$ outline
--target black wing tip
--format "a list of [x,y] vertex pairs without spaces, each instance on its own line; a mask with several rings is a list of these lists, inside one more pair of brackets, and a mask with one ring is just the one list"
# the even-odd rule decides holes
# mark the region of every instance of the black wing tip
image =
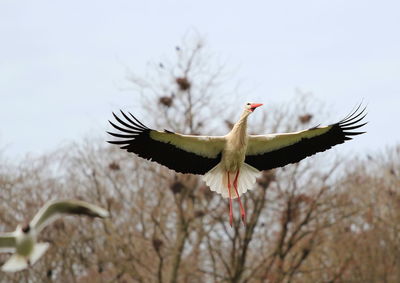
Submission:
[[146,126],[141,122],[132,114],[128,111],[129,115],[138,123],[145,129],[150,129]]
[[117,138],[121,138],[124,140],[114,141],[108,141],[109,143],[114,144],[127,144],[135,139],[135,137],[145,132],[150,130],[133,116],[130,112],[128,112],[134,120],[131,119],[125,112],[120,109],[120,111],[123,117],[119,117],[114,111],[112,114],[118,123],[113,122],[109,119],[108,121],[112,127],[121,132],[122,133],[116,133],[109,131],[105,131],[110,135]]
[[117,140],[110,140],[106,142],[110,144],[119,145],[121,149],[125,149],[129,151],[131,146],[136,142],[142,138],[140,137],[146,136],[151,130],[143,124],[137,119],[129,112],[128,112],[132,119],[125,112],[120,109],[122,117],[118,117],[117,113],[113,112],[112,113],[116,121],[112,122],[111,120],[107,120],[113,128],[117,130],[116,132],[110,131],[105,132],[113,137],[120,138]]
[[343,133],[347,136],[358,135],[366,133],[366,131],[362,131],[364,132],[345,132]]
[[121,142],[125,142],[126,143],[125,141],[106,141],[107,143],[114,144],[121,144]]
[[112,112],[112,116],[113,114],[114,118],[117,118],[117,114],[114,113],[116,112]]
[[117,121],[122,125],[130,129],[138,131],[148,130],[149,128],[147,127],[143,124],[135,117],[129,112],[128,112],[134,120],[131,119],[124,111],[120,110],[120,111],[122,115],[125,120],[124,120],[117,115],[116,113],[112,112],[112,114]]
[[124,118],[128,121],[133,125],[138,128],[145,130],[146,129],[150,129],[146,126],[141,122],[132,114],[128,110],[128,114],[134,119],[134,121],[123,111],[120,108],[120,111]]
[[367,112],[365,112],[367,108],[367,106],[363,107],[360,111],[362,104],[361,102],[355,110],[350,112],[350,114],[349,114],[339,122],[341,124],[345,124],[353,121],[362,115],[362,120],[367,114]]
[[130,139],[134,139],[140,134],[135,133],[121,134],[120,133],[106,132],[112,136],[119,138]]
[[366,131],[352,131],[360,128],[368,124],[368,120],[367,122],[358,123],[360,122],[367,116],[368,112],[366,112],[367,106],[361,108],[362,106],[362,102],[355,108],[356,109],[351,111],[351,113],[346,116],[346,117],[336,124],[341,130],[344,136],[344,140],[351,140],[350,136],[354,136],[359,135],[366,133]]

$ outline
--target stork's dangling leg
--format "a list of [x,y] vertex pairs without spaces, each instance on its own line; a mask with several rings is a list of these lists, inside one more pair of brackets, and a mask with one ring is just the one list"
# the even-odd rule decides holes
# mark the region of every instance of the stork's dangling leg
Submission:
[[246,216],[245,211],[240,198],[237,188],[238,178],[240,170],[238,170],[235,177],[233,184],[238,200],[240,206],[241,214],[241,218],[244,224],[246,224]]
[[231,228],[232,227],[233,221],[233,217],[232,204],[231,189],[230,178],[230,174],[231,173],[227,172],[228,181],[228,185],[229,201],[230,205],[229,208],[230,224]]

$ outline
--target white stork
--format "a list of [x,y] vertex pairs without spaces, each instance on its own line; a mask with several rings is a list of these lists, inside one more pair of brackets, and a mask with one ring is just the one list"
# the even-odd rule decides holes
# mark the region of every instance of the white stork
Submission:
[[238,198],[243,222],[245,223],[245,211],[240,199],[240,195],[253,188],[260,171],[267,170],[297,162],[318,152],[322,152],[336,145],[352,139],[351,136],[365,133],[352,131],[365,125],[359,123],[365,116],[365,108],[360,111],[360,106],[341,121],[327,126],[319,126],[298,132],[260,135],[247,135],[247,118],[258,107],[262,105],[258,103],[247,103],[239,120],[228,134],[224,136],[206,136],[184,135],[166,130],[159,131],[148,128],[128,112],[130,116],[121,111],[124,120],[113,114],[120,126],[109,121],[112,126],[123,133],[108,133],[123,140],[107,141],[113,144],[122,145],[121,148],[134,153],[141,157],[158,163],[178,172],[204,175],[203,178],[210,189],[229,199],[230,205],[230,223],[232,227],[232,199]]
[[93,217],[99,217],[104,218],[109,216],[109,212],[95,205],[83,201],[75,200],[60,200],[58,201],[51,201],[44,205],[34,217],[31,222],[23,225],[19,225],[14,232],[6,233],[0,233],[0,251],[5,252],[12,252],[14,253],[1,268],[4,272],[14,272],[19,271],[31,266],[46,252],[49,247],[49,243],[37,243],[36,240],[39,233],[49,224],[63,215],[85,215]]

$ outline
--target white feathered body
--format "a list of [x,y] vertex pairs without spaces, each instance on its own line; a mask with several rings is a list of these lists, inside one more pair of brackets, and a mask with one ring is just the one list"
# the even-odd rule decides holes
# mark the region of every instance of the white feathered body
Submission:
[[245,159],[245,155],[247,147],[248,142],[247,127],[246,123],[247,117],[240,120],[226,137],[226,145],[224,150],[223,150],[221,162],[226,171],[235,173],[239,170]]
[[31,233],[24,233],[19,229],[17,229],[16,233],[16,253],[22,256],[24,256],[28,257],[32,252],[36,241],[36,238],[31,231]]
[[236,174],[239,172],[238,179],[238,190],[239,196],[246,192],[248,190],[253,188],[260,171],[244,162],[247,149],[248,140],[247,127],[247,118],[250,113],[251,112],[245,111],[242,115],[240,119],[229,133],[225,136],[226,142],[221,158],[221,162],[204,175],[203,179],[210,188],[211,190],[221,194],[224,198],[229,198],[228,183],[228,175],[229,173],[230,193],[232,198],[237,198],[233,185]]

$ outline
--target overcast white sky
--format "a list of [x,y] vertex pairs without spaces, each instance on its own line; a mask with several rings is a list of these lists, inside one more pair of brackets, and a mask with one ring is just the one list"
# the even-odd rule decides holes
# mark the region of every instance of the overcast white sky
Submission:
[[338,120],[363,98],[368,104],[369,111],[367,133],[348,144],[347,148],[358,150],[378,150],[400,142],[400,35],[400,1],[337,0],[333,1],[208,1],[99,1],[40,1],[0,0],[0,146],[9,157],[20,157],[29,152],[39,153],[51,150],[62,144],[92,135],[101,136],[107,128],[110,112],[128,105],[136,106],[132,95],[119,89],[126,85],[126,66],[139,74],[145,71],[146,63],[166,56],[189,30],[196,30],[206,38],[208,49],[226,59],[228,66],[235,69],[239,66],[238,77],[243,78],[248,90],[243,96],[243,101],[278,102],[292,98],[295,88],[313,92],[318,99],[331,106]]

